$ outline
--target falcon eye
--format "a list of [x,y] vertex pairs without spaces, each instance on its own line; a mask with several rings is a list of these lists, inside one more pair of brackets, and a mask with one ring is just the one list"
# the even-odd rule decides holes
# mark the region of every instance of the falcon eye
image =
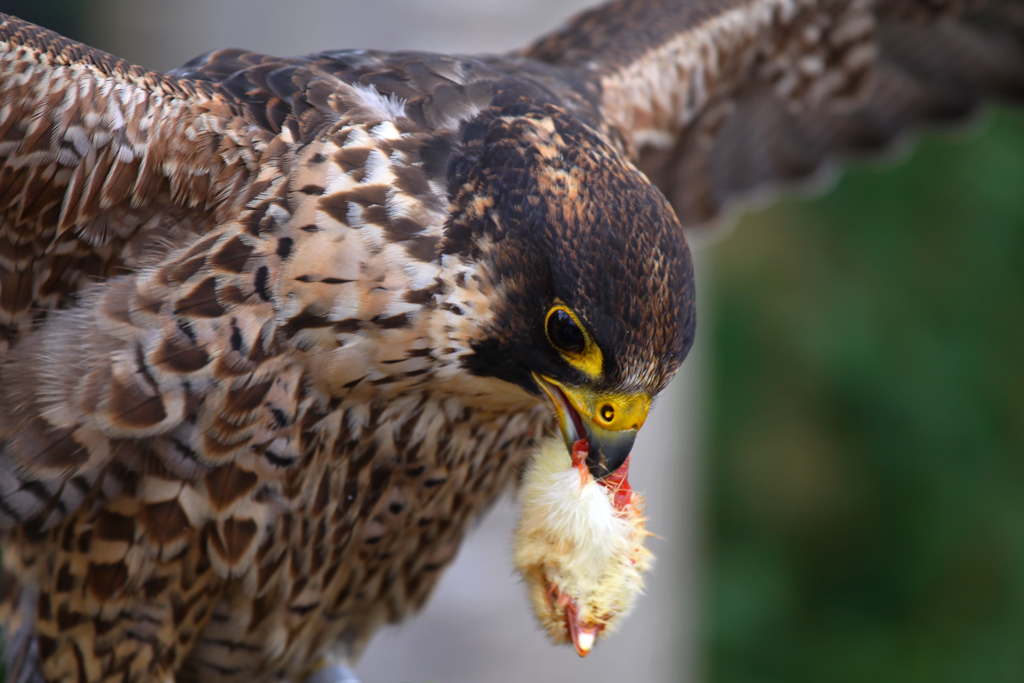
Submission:
[[592,378],[600,377],[603,370],[603,355],[601,349],[572,310],[556,299],[555,303],[548,311],[545,322],[545,330],[549,341],[560,353],[566,362]]
[[559,350],[567,353],[576,354],[583,352],[586,347],[586,337],[583,331],[572,315],[565,308],[556,306],[549,312],[546,324],[547,335],[551,343]]

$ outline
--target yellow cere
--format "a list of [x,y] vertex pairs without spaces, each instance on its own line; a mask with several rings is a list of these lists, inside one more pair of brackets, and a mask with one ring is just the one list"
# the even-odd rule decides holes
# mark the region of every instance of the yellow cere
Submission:
[[606,394],[595,397],[600,404],[595,414],[595,422],[603,428],[614,431],[630,430],[639,429],[643,424],[649,411],[651,403],[650,397],[644,394],[629,395],[621,394]]
[[645,394],[628,394],[592,392],[584,388],[570,388],[559,385],[570,401],[581,414],[590,416],[594,423],[605,430],[618,431],[639,429],[644,423],[651,404],[651,398]]
[[[651,397],[644,393],[633,394],[595,392],[585,387],[571,387],[545,376],[544,381],[557,387],[580,415],[588,417],[599,427],[611,431],[637,430],[643,425],[651,406]],[[552,400],[557,402],[552,394]]]

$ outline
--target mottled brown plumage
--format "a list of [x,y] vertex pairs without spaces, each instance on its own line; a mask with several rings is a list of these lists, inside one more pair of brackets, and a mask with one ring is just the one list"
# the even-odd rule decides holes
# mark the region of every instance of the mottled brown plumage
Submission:
[[[379,625],[403,619],[423,603],[471,521],[514,481],[536,439],[557,427],[548,396],[635,398],[645,405],[673,376],[694,338],[692,269],[680,226],[712,218],[728,200],[772,183],[804,178],[837,153],[881,147],[913,123],[963,116],[986,97],[1019,97],[1024,90],[1021,2],[918,3],[911,0],[705,0],[681,3],[654,0],[601,6],[519,54],[475,59],[419,53],[333,52],[285,59],[232,50],[210,53],[167,75],[152,73],[13,18],[0,16],[0,527],[4,545],[2,591],[9,674],[14,681],[266,681],[301,677],[319,657],[356,655]],[[571,310],[598,351],[595,367],[554,346],[547,316],[555,305]]]

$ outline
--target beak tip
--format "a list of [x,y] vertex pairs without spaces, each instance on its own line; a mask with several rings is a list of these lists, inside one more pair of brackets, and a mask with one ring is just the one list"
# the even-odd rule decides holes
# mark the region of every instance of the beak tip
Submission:
[[618,470],[630,456],[637,434],[637,430],[626,430],[619,432],[613,432],[588,428],[588,439],[590,446],[588,461],[592,475],[596,479],[603,479]]

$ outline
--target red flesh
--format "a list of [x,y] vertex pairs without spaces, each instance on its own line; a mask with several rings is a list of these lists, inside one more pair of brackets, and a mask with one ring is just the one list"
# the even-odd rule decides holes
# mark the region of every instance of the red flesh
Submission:
[[613,505],[616,510],[622,510],[629,504],[633,496],[632,490],[628,481],[628,474],[630,459],[629,455],[622,465],[616,470],[603,479],[598,482],[614,493]]
[[581,488],[587,484],[590,476],[589,469],[586,460],[589,454],[589,442],[586,438],[575,441],[573,444],[571,454],[572,466],[579,470],[581,483]]
[[589,441],[584,438],[574,442],[572,446],[571,455],[572,463],[574,467],[587,469],[586,460],[589,454]]

